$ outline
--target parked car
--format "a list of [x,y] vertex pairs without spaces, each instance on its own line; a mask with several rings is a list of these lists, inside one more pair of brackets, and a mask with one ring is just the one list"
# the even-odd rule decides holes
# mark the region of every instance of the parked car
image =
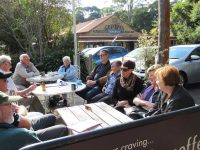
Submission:
[[195,44],[191,45],[179,45],[170,47],[169,54],[169,64],[170,64],[178,68],[180,73],[181,80],[183,85],[190,84],[200,82],[200,76],[199,78],[200,72],[200,44]]
[[89,55],[92,55],[93,62],[96,64],[99,64],[100,62],[99,56],[98,56],[100,51],[103,49],[107,49],[109,53],[109,60],[111,61],[116,58],[121,57],[127,54],[128,53],[128,49],[127,51],[124,47],[118,46],[100,46],[102,47],[92,48],[84,53],[82,54],[86,57],[89,57]]
[[86,48],[82,50],[81,53],[83,54],[90,50],[91,49],[93,48]]

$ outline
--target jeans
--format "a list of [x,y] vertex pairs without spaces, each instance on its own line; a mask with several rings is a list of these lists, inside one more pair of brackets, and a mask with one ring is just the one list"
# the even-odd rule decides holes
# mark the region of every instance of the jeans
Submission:
[[91,101],[92,103],[99,102],[104,102],[109,105],[112,104],[113,104],[112,99],[112,95],[110,95],[103,93],[101,93],[97,95],[92,98]]
[[86,86],[86,88],[78,92],[75,93],[84,99],[87,100],[88,103],[91,103],[91,100],[93,97],[101,92],[101,88],[98,86],[92,87]]
[[64,136],[68,134],[68,131],[66,126],[64,125],[55,125],[56,119],[56,117],[52,114],[47,114],[45,115],[37,117],[39,118],[34,118],[31,120],[32,126],[32,128],[35,132],[40,140],[43,141],[52,139]]

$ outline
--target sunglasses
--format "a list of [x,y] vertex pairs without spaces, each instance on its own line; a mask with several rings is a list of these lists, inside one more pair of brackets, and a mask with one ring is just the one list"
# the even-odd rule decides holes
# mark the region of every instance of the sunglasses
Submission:
[[103,54],[99,55],[99,57],[103,57],[108,55],[106,54]]
[[130,69],[122,68],[121,67],[121,71],[126,72]]

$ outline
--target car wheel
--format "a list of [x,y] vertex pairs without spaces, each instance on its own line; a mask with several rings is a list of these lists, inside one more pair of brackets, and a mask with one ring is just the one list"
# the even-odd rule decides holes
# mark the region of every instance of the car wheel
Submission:
[[186,87],[187,83],[187,79],[185,74],[184,73],[180,73],[180,85],[183,85],[181,86]]

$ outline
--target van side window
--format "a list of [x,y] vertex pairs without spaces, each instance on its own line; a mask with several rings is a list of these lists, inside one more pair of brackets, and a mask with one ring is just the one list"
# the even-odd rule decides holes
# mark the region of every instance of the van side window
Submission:
[[192,55],[196,55],[200,56],[200,47],[198,48],[197,48],[190,54]]
[[118,54],[122,53],[122,49],[120,48],[111,48],[110,53],[111,54]]

